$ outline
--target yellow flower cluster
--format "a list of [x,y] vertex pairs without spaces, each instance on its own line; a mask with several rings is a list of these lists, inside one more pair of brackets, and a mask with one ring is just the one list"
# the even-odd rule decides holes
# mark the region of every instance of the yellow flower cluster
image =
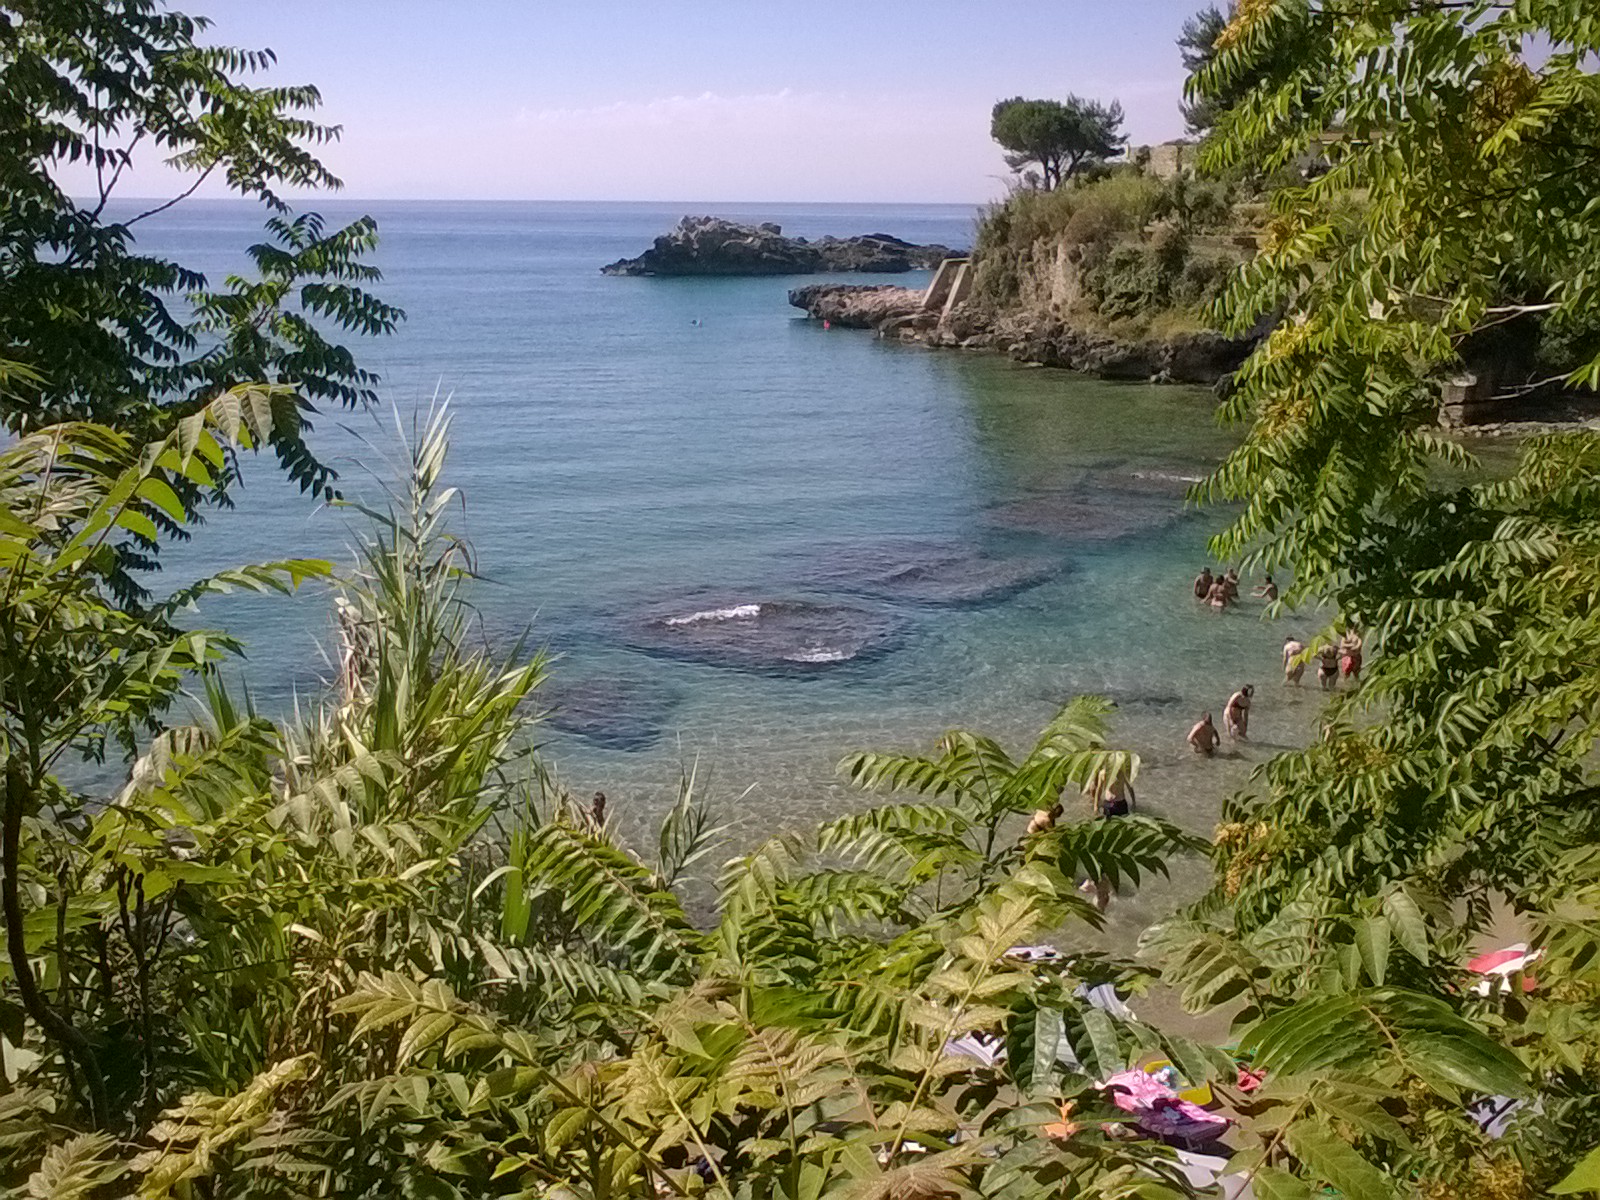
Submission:
[[1240,0],[1231,19],[1218,37],[1215,45],[1218,50],[1226,51],[1240,44],[1257,24],[1261,23],[1273,10],[1277,0]]

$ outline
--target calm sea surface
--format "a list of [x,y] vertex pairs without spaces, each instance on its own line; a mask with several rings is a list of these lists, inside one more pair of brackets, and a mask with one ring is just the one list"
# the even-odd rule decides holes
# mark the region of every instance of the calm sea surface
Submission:
[[[563,710],[545,729],[545,756],[577,794],[603,788],[627,830],[640,831],[671,799],[680,766],[698,759],[740,844],[862,805],[833,769],[851,749],[924,749],[946,727],[978,728],[1022,749],[1059,702],[1081,691],[1117,699],[1116,740],[1146,756],[1140,804],[1196,830],[1210,830],[1222,798],[1271,752],[1302,739],[1317,698],[1278,686],[1277,654],[1286,628],[1309,632],[1313,622],[1264,623],[1253,603],[1220,618],[1193,605],[1187,589],[1222,513],[1184,511],[1183,479],[1203,474],[1231,445],[1203,389],[1100,382],[986,356],[894,346],[857,331],[823,331],[785,303],[794,278],[670,280],[603,278],[599,265],[640,251],[688,211],[779,222],[792,235],[884,231],[913,240],[970,245],[975,212],[955,207],[374,203],[321,205],[331,220],[372,211],[382,226],[380,294],[410,314],[398,335],[358,347],[362,363],[381,373],[384,400],[409,416],[448,393],[455,418],[450,477],[466,497],[461,522],[488,580],[474,592],[489,637],[509,644],[524,626],[557,656],[549,695]],[[347,557],[345,520],[292,491],[260,463],[234,512],[223,513],[168,565],[173,582],[217,565],[292,555]],[[205,610],[251,646],[243,671],[264,707],[283,712],[327,670],[328,598],[316,591],[300,599],[226,598]],[[221,276],[244,269],[260,216],[247,205],[189,203],[147,226],[140,243]],[[396,445],[393,414],[323,414],[315,442],[344,472],[347,492],[371,495]],[[1247,680],[1260,684],[1250,746],[1212,762],[1195,762],[1182,741],[1190,722]],[[1125,931],[1171,902],[1171,886],[1118,903],[1115,928]],[[1200,877],[1193,865],[1175,873],[1180,891]]]

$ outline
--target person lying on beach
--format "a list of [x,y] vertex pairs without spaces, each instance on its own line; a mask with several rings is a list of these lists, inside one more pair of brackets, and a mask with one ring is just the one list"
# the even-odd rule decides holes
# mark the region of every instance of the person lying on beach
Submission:
[[1225,726],[1230,737],[1234,740],[1246,740],[1251,699],[1253,695],[1253,685],[1244,685],[1228,699],[1224,712]]
[[1269,603],[1276,601],[1279,596],[1279,590],[1271,575],[1266,575],[1262,583],[1253,590],[1253,596],[1260,598]]
[[1220,736],[1215,728],[1211,714],[1207,712],[1191,729],[1187,737],[1188,742],[1196,752],[1206,757],[1212,757],[1220,741]]
[[1322,647],[1318,652],[1318,683],[1324,691],[1333,691],[1336,685],[1339,669],[1339,651],[1337,646],[1330,644]]
[[1305,646],[1295,635],[1291,634],[1286,637],[1283,648],[1282,659],[1286,685],[1291,684],[1298,687],[1301,682],[1305,668],[1305,662],[1296,660],[1305,652]]
[[1204,566],[1193,582],[1193,592],[1195,599],[1203,601],[1207,599],[1211,588],[1215,580],[1209,566]]

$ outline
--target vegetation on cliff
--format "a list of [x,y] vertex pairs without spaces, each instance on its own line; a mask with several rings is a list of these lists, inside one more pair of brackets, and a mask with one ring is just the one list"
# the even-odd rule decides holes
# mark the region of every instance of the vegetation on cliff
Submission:
[[1254,239],[1234,203],[1240,185],[1182,177],[1162,181],[1131,166],[1120,166],[1078,184],[1053,190],[1019,189],[984,214],[976,240],[974,302],[995,311],[1020,311],[1089,327],[1141,332],[1153,326],[1166,333],[1205,327],[1205,316],[1228,275],[1253,252]]

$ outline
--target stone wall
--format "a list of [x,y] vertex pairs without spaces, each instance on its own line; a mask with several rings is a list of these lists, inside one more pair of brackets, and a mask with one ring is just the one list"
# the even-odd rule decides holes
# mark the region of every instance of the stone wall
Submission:
[[1132,147],[1128,152],[1129,160],[1142,168],[1149,175],[1160,180],[1169,180],[1193,171],[1197,146],[1188,143],[1178,142],[1169,142],[1161,144]]

